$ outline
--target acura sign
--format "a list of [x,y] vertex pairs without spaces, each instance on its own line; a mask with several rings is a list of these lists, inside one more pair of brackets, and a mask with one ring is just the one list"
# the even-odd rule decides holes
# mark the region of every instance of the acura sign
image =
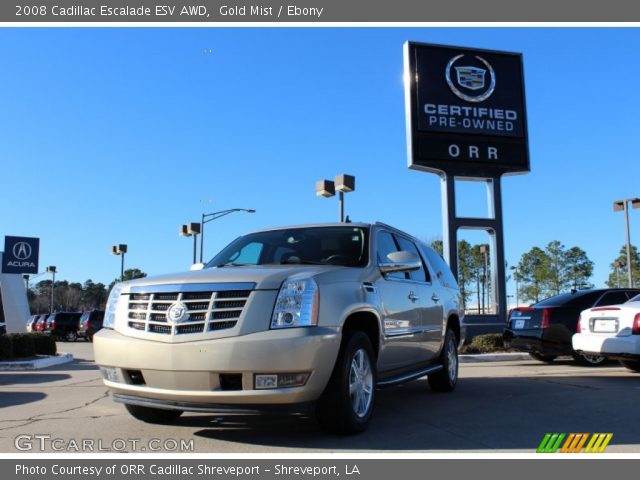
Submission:
[[410,168],[438,173],[442,172],[459,176],[492,177],[506,173],[523,173],[529,171],[529,163],[522,61],[521,54],[407,42],[405,46],[405,99],[407,119],[409,162]]
[[6,236],[2,266],[2,273],[9,274],[33,274],[38,273],[39,238]]

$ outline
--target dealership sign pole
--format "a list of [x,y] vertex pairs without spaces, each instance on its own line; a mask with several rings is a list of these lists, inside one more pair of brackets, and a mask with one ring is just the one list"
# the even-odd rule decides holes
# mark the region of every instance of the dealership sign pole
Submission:
[[[442,180],[443,236],[444,255],[454,273],[458,273],[457,235],[460,229],[484,230],[489,234],[490,240],[493,303],[497,308],[494,315],[468,315],[470,335],[500,330],[505,323],[507,311],[501,189],[501,179],[503,175],[526,173],[530,171],[528,150],[522,55],[514,53],[407,42],[404,47],[405,93],[409,168],[438,174]],[[455,179],[486,181],[489,210],[487,218],[457,217],[455,203]]]
[[30,313],[25,283],[22,275],[38,273],[39,249],[39,238],[5,236],[4,252],[0,252],[0,257],[2,264],[0,271],[0,321],[6,322],[7,332],[26,332],[25,323]]

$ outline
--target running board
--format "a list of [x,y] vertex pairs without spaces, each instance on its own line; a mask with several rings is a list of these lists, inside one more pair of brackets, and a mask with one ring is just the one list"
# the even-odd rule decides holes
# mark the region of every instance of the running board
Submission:
[[428,368],[396,377],[389,378],[389,379],[380,380],[376,383],[378,388],[382,388],[394,386],[403,383],[408,382],[439,371],[443,369],[443,365],[435,365]]

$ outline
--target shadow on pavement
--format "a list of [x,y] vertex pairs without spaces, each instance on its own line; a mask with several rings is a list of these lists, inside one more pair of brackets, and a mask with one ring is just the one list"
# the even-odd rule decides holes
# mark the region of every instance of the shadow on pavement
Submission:
[[310,415],[196,415],[186,414],[175,426],[202,427],[193,434],[200,438],[235,442],[271,448],[301,448],[327,450],[337,449],[350,450],[443,451],[508,449],[533,453],[546,432],[614,433],[611,445],[640,444],[640,420],[633,414],[640,399],[640,377],[612,372],[612,376],[541,376],[510,378],[462,378],[455,392],[448,394],[433,393],[423,380],[392,389],[379,391],[374,418],[369,430],[357,436],[343,437],[323,432]]
[[36,402],[44,399],[47,395],[41,392],[3,392],[0,396],[0,408],[8,407],[16,405],[20,405],[28,403]]
[[[35,373],[31,371],[19,371],[21,372],[0,373],[0,385],[9,386],[9,385],[34,384],[38,384],[59,381],[66,380],[72,377],[68,374],[46,373]],[[1,394],[4,396],[5,392]]]

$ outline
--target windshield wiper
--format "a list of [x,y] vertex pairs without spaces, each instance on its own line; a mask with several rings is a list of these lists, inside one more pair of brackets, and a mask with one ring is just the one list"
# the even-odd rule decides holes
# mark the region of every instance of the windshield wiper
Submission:
[[218,268],[227,267],[231,267],[231,266],[235,267],[242,266],[255,266],[254,264],[246,263],[240,263],[228,262],[226,263],[222,263],[215,266]]
[[330,265],[329,263],[320,261],[316,261],[299,259],[287,259],[281,261],[280,264],[291,264],[296,265],[294,264],[316,265]]

